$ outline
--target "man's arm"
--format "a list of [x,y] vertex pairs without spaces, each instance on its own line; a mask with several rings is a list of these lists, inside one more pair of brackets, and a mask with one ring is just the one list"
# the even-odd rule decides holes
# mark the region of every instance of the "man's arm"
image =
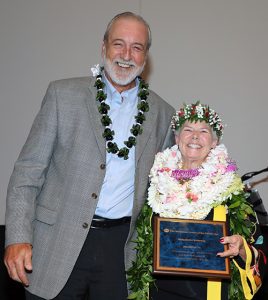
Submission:
[[6,267],[11,278],[22,283],[27,287],[29,283],[27,276],[27,272],[32,271],[32,234],[33,230],[32,226],[35,216],[36,198],[43,186],[52,154],[57,132],[56,101],[56,96],[54,88],[50,85],[45,96],[40,110],[35,119],[29,135],[16,163],[9,183],[7,195],[6,218],[6,233],[5,242],[6,246],[4,260]]

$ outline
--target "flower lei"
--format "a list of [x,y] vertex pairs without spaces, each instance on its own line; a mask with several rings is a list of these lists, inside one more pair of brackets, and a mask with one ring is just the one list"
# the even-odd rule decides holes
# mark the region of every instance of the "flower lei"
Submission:
[[108,95],[104,93],[105,84],[102,80],[102,74],[103,68],[98,65],[93,66],[91,69],[93,76],[97,78],[94,85],[97,89],[97,93],[96,100],[100,102],[98,109],[101,115],[101,123],[105,128],[102,136],[105,138],[107,145],[107,152],[110,153],[115,154],[119,157],[127,161],[130,148],[136,145],[136,137],[142,133],[142,129],[141,125],[146,119],[144,113],[149,111],[149,105],[147,101],[147,98],[149,94],[148,85],[139,76],[139,86],[138,97],[140,98],[140,102],[137,106],[138,112],[135,117],[136,123],[132,127],[130,131],[132,135],[128,137],[127,141],[123,141],[126,147],[119,149],[117,143],[113,141],[115,132],[109,127],[112,125],[112,121],[109,116],[108,113],[110,109],[109,105],[104,102]]
[[[180,158],[180,153],[174,147],[156,155],[155,162],[150,174],[151,180],[148,199],[143,207],[136,224],[137,236],[135,248],[137,252],[136,259],[132,264],[132,267],[127,271],[128,279],[131,289],[131,293],[127,299],[145,300],[149,300],[149,291],[155,281],[152,274],[153,254],[153,242],[152,219],[155,209],[164,214],[176,214],[176,217],[181,217],[181,213],[173,207],[179,204],[174,205],[167,201],[168,197],[167,189],[163,180],[158,181],[158,177],[162,177],[163,174],[169,174],[169,178],[166,185],[170,187],[170,182],[176,182],[177,186],[182,186],[187,183],[190,188],[189,193],[193,192],[198,198],[193,197],[187,197],[187,190],[180,189],[181,202],[184,202],[183,207],[187,207],[186,201],[189,207],[195,208],[196,203],[204,201],[204,205],[200,216],[194,208],[187,212],[188,216],[192,216],[204,218],[208,210],[220,204],[227,206],[228,210],[229,223],[231,234],[239,234],[245,237],[248,242],[252,242],[252,235],[255,228],[255,223],[249,219],[254,217],[254,213],[251,206],[246,199],[249,195],[244,192],[242,181],[235,172],[236,169],[235,164],[228,159],[227,151],[224,145],[219,145],[210,154],[198,172],[190,170],[189,174],[183,174],[178,178],[171,170],[177,167],[176,164]],[[229,289],[229,300],[245,300],[242,288],[239,272],[231,259],[231,279]],[[210,192],[215,196],[214,201],[208,202],[203,199],[203,195],[196,189],[201,189],[205,193],[209,192],[208,185],[213,189],[214,185],[209,185],[215,181],[215,191]],[[161,192],[166,192],[163,198],[157,190],[159,182]],[[204,177],[204,181],[208,186],[199,186],[202,181],[202,173]],[[218,186],[221,181],[226,188],[222,189]],[[179,197],[175,197],[170,200],[179,201]],[[163,199],[163,203],[159,203],[159,199]],[[169,208],[165,209],[166,204]]]
[[179,129],[185,122],[187,119],[191,122],[204,121],[209,124],[216,133],[217,137],[221,138],[223,134],[224,125],[223,125],[222,121],[217,113],[207,105],[203,105],[198,101],[195,103],[186,105],[185,103],[183,108],[176,112],[171,121],[171,128],[175,131]]
[[[208,214],[212,208],[219,205],[228,197],[230,193],[228,189],[235,178],[236,165],[228,159],[227,151],[224,145],[220,144],[216,148],[211,150],[206,160],[199,169],[193,170],[182,170],[177,168],[181,161],[181,154],[176,145],[156,155],[154,163],[150,173],[151,183],[148,192],[148,204],[152,207],[153,211],[163,217],[189,219],[204,219]],[[239,182],[231,189],[239,190],[243,190],[243,185]]]

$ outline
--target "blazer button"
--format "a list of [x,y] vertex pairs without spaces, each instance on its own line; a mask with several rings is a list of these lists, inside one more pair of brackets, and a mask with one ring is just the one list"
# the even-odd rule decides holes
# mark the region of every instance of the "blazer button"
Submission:
[[100,169],[103,169],[101,170],[105,169],[106,165],[105,164],[101,164],[100,167]]
[[84,222],[86,223],[83,223],[82,227],[85,229],[88,228],[89,224],[88,226],[88,223]]
[[91,197],[92,195],[92,198],[97,199],[97,194],[96,193],[92,193]]

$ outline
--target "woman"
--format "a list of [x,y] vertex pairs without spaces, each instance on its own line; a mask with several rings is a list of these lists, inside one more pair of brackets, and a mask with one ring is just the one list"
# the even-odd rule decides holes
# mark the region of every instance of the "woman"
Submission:
[[[254,214],[249,204],[247,203],[243,185],[240,178],[236,173],[236,165],[228,156],[227,150],[224,145],[220,143],[224,127],[220,118],[216,112],[208,107],[198,102],[194,104],[185,105],[173,117],[171,126],[175,134],[176,145],[169,149],[157,154],[150,175],[150,185],[147,200],[137,223],[137,259],[128,273],[128,277],[132,292],[130,299],[177,300],[197,299],[204,300],[251,299],[261,285],[261,281],[265,271],[266,258],[263,252],[265,248],[263,238],[259,232],[255,222]],[[221,237],[219,243],[228,244],[228,250],[214,254],[223,258],[228,256],[231,260],[231,281],[219,280],[178,276],[152,276],[152,244],[153,240],[152,227],[152,214],[156,214],[161,217],[203,220],[203,219],[219,221],[226,220],[229,224],[230,236]],[[148,291],[152,286],[150,298]],[[156,287],[151,282],[155,282]]]

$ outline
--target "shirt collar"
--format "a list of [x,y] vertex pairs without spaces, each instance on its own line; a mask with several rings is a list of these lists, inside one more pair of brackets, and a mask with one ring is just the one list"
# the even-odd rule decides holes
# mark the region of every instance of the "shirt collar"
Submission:
[[[117,93],[119,94],[119,93],[115,88],[110,82],[105,75],[104,71],[103,74],[103,80],[105,84],[106,89],[107,97],[111,99],[113,98],[112,96]],[[135,80],[135,86],[132,88],[122,92],[120,95],[123,97],[129,98],[132,99],[134,94],[137,95],[139,84],[139,80],[137,77]]]

